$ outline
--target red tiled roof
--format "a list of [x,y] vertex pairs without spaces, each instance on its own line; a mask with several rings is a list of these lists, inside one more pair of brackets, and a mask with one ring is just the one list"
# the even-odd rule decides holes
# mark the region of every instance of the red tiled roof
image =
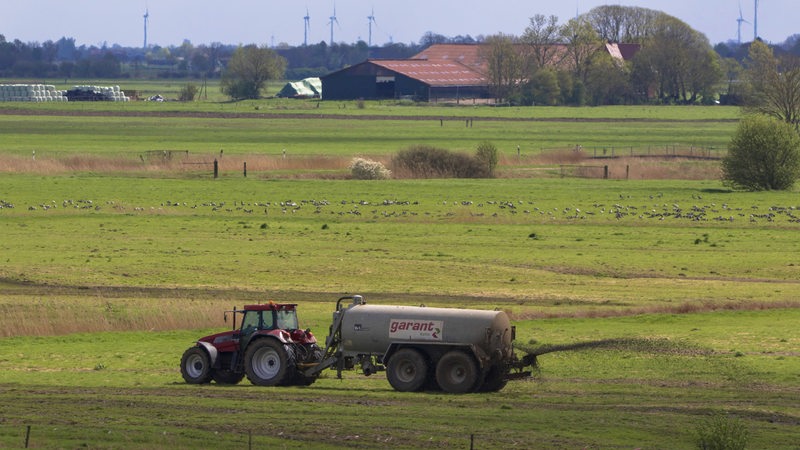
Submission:
[[421,81],[431,86],[482,86],[487,84],[486,78],[481,74],[460,63],[436,60],[409,59],[407,60],[369,60],[370,63]]
[[485,60],[480,54],[480,49],[485,46],[477,44],[436,44],[431,46],[411,58],[416,59],[423,59],[431,61],[447,61],[460,63],[475,70],[483,70],[486,66]]

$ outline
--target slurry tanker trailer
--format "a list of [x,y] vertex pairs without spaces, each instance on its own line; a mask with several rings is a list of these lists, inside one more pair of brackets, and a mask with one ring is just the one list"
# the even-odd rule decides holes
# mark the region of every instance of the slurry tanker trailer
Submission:
[[530,377],[526,368],[536,363],[534,354],[518,358],[514,350],[515,329],[505,312],[465,309],[379,305],[368,305],[360,294],[341,298],[337,301],[324,350],[319,346],[313,332],[298,328],[297,305],[271,303],[245,306],[243,310],[233,310],[233,330],[200,338],[181,358],[181,373],[186,382],[196,384],[214,382],[236,384],[246,376],[254,385],[311,385],[324,369],[335,369],[340,379],[343,370],[358,369],[368,376],[384,370],[391,386],[398,391],[442,390],[451,393],[488,392],[501,390],[510,379]]

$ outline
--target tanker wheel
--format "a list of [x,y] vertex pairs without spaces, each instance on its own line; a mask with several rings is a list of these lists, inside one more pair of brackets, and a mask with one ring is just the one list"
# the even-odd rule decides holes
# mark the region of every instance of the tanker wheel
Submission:
[[419,391],[423,386],[427,377],[428,368],[427,363],[422,354],[416,350],[412,349],[401,349],[394,354],[388,362],[387,369],[387,378],[392,387],[397,391],[408,392]]
[[486,376],[483,383],[480,388],[480,392],[495,392],[499,391],[505,387],[508,381],[506,377],[507,370],[501,365],[492,365]]
[[288,374],[292,373],[294,364],[283,344],[271,338],[260,339],[250,344],[246,350],[244,363],[246,375],[252,384],[262,386],[273,386],[287,383]]
[[212,376],[214,381],[218,384],[236,384],[240,382],[244,377],[244,373],[240,372],[236,372],[231,370],[225,369],[218,369],[214,371]]
[[212,379],[212,372],[210,359],[206,351],[199,347],[194,346],[185,351],[182,357],[180,366],[181,370],[181,374],[185,381],[190,384],[202,384],[209,383]]
[[438,384],[445,392],[452,393],[464,393],[476,391],[480,376],[477,365],[473,357],[464,352],[455,350],[447,353],[438,361],[436,368],[436,379]]

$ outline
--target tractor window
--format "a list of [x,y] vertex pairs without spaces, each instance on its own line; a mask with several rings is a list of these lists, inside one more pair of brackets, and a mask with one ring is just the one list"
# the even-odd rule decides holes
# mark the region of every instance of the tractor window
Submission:
[[294,310],[277,310],[277,316],[278,328],[283,329],[298,329],[298,323],[296,313]]
[[242,324],[241,328],[244,334],[250,334],[259,327],[260,316],[260,312],[256,311],[246,311],[242,320]]
[[263,329],[273,329],[274,327],[274,323],[273,315],[272,311],[264,311],[263,314]]

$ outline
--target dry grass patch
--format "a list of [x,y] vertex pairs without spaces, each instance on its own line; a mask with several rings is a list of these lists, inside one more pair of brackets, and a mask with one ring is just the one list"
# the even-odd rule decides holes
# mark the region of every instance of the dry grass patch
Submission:
[[246,165],[247,172],[294,172],[347,171],[350,158],[337,156],[295,156],[289,157],[266,155],[220,155],[216,154],[196,155],[182,152],[168,153],[149,152],[144,154],[117,156],[83,155],[73,155],[61,157],[26,157],[11,155],[0,155],[0,172],[21,174],[48,175],[57,175],[73,173],[105,173],[109,174],[124,173],[181,174],[201,172],[212,174],[214,161],[218,162],[220,174],[243,173]]

